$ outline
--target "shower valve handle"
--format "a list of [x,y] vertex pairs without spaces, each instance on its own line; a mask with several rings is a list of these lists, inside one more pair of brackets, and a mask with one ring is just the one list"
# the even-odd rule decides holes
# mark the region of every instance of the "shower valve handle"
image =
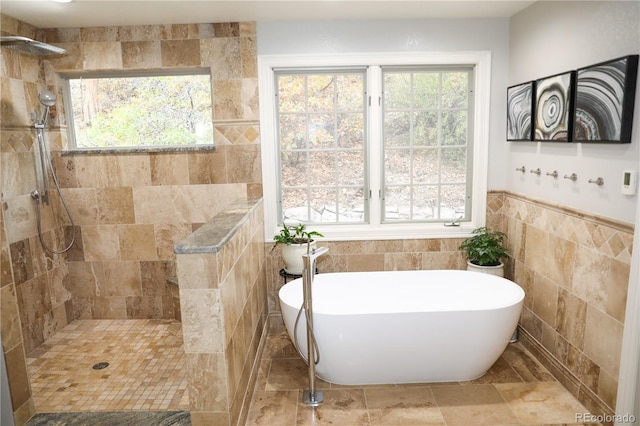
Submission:
[[40,202],[41,201],[46,204],[49,204],[48,193],[49,192],[45,190],[44,194],[40,194],[40,192],[36,189],[31,192],[31,198],[35,200],[36,202]]

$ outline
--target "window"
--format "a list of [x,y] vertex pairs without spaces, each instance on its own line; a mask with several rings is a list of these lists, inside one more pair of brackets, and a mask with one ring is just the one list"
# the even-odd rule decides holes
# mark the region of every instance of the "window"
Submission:
[[[424,54],[336,55],[316,57],[259,56],[264,197],[265,201],[265,237],[270,239],[284,223],[308,223],[331,239],[375,239],[461,236],[484,223],[486,200],[486,159],[488,146],[489,74],[490,55],[487,51],[451,54]],[[444,227],[454,219],[463,222],[461,227]]]
[[472,151],[472,129],[471,123],[473,98],[472,93],[473,71],[471,67],[459,68],[455,67],[439,68],[422,67],[406,70],[391,67],[382,69],[383,83],[382,91],[384,184],[383,189],[383,221],[450,221],[454,219],[468,220],[468,205],[472,183],[471,175],[466,171],[470,163],[467,159]]
[[70,113],[69,125],[72,148],[81,149],[106,148],[158,147],[206,145],[213,145],[212,98],[210,73],[206,70],[189,70],[188,72],[154,73],[122,73],[69,75],[63,76],[65,83],[65,107]]
[[365,202],[365,162],[366,155],[365,126],[366,120],[365,97],[365,69],[357,71],[276,71],[279,168],[279,211],[280,223],[304,222],[309,223],[366,223],[368,214]]

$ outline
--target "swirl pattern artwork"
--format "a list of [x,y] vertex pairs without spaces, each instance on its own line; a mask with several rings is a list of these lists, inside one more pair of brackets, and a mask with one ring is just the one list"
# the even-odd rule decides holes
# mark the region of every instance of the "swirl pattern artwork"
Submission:
[[565,73],[537,80],[536,84],[535,129],[534,139],[538,141],[569,141],[569,136],[572,135],[573,113],[573,109],[572,88],[575,77],[575,71]]
[[531,141],[533,134],[532,118],[533,100],[533,81],[515,86],[509,87],[507,91],[507,140],[512,141]]
[[576,95],[576,114],[574,134],[574,141],[579,142],[591,141],[628,143],[630,140],[636,77],[637,71],[638,55],[633,55],[577,70]]

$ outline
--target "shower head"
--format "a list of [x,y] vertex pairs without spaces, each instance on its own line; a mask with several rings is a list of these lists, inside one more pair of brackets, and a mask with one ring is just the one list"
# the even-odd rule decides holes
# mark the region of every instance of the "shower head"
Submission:
[[45,56],[50,55],[58,55],[66,53],[66,50],[49,44],[33,40],[25,37],[15,36],[0,36],[0,46],[10,48],[17,51],[33,55]]
[[56,102],[56,98],[55,94],[47,90],[45,90],[39,94],[39,100],[41,104],[45,107],[42,117],[38,125],[44,128],[49,117],[50,108],[54,106]]
[[52,107],[56,102],[56,98],[55,94],[49,91],[45,90],[39,94],[39,99],[41,104],[46,107]]

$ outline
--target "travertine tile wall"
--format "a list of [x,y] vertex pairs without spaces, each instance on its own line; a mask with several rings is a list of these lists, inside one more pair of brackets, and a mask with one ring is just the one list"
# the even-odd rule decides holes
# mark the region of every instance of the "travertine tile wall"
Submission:
[[[38,108],[38,92],[46,87],[42,63],[35,57],[22,54],[3,48],[0,52],[0,92],[1,96],[0,117],[0,175],[2,191],[2,206],[0,210],[0,239],[1,259],[0,306],[2,346],[7,364],[7,369],[15,422],[21,425],[35,412],[26,366],[25,354],[68,322],[70,310],[70,293],[61,285],[66,271],[64,256],[44,254],[37,236],[36,213],[30,193],[36,186],[33,144],[35,137],[30,114]],[[38,29],[0,14],[2,35],[12,34],[34,38]],[[50,208],[44,208],[43,213],[43,232],[45,241],[50,245],[63,234],[63,227],[51,214]]]
[[[74,318],[162,318],[180,316],[175,306],[175,291],[166,285],[165,278],[176,274],[173,244],[207,221],[238,196],[256,196],[262,193],[260,162],[255,32],[254,23],[206,24],[40,30],[1,14],[3,34],[20,35],[64,46],[70,54],[43,59],[2,49],[0,53],[2,100],[2,155],[3,229],[2,252],[3,269],[2,294],[3,346],[10,362],[12,394],[19,419],[27,419],[34,412],[23,358],[49,335]],[[214,103],[214,120],[216,151],[124,154],[60,155],[68,144],[63,104],[58,101],[56,117],[47,131],[46,137],[51,147],[54,166],[76,225],[77,242],[66,256],[47,256],[42,252],[37,236],[34,204],[29,194],[35,187],[32,111],[41,111],[37,94],[44,89],[52,90],[62,99],[56,72],[191,68],[211,68]],[[64,211],[54,197],[55,209],[43,208],[44,239],[59,248],[71,232]],[[15,330],[22,330],[17,339]]]
[[189,378],[189,392],[191,419],[193,426],[226,425],[244,424],[255,377],[251,377],[258,353],[267,315],[263,212],[261,199],[240,228],[218,253],[177,254],[177,265],[183,323],[184,347]]
[[11,400],[14,412],[14,419],[16,424],[24,424],[35,412],[27,370],[24,344],[18,304],[17,286],[14,280],[9,247],[5,232],[4,208],[0,212],[1,273],[0,290],[0,303],[1,317],[0,322],[2,342],[2,349],[4,353],[11,396]]
[[[173,318],[177,313],[165,278],[175,276],[174,244],[211,218],[233,199],[261,192],[255,29],[254,23],[228,23],[220,24],[166,25],[123,27],[77,28],[43,30],[42,39],[68,49],[69,55],[52,58],[47,62],[47,79],[56,82],[55,72],[206,68],[211,69],[214,106],[214,119],[216,151],[162,153],[66,155],[57,158],[57,164],[66,197],[81,235],[81,242],[69,258],[66,286],[73,294],[73,318]],[[68,145],[63,134],[62,145]]]
[[526,295],[521,321],[523,341],[584,405],[597,414],[612,414],[615,409],[633,236],[633,225],[617,222],[505,192],[502,210],[505,230],[508,235],[511,255],[510,276],[525,289]]

